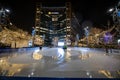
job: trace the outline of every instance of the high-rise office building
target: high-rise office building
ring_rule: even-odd
[[[52,3],[46,6],[45,4],[47,3],[37,3],[36,6],[35,24],[35,32],[36,32],[35,36],[39,36],[42,40],[43,38],[44,44],[44,45],[49,46],[47,45],[52,45],[52,42],[56,40],[57,40],[57,41],[61,39],[66,40],[70,39],[71,35],[71,3],[69,2],[68,2],[61,4],[62,5],[55,3],[53,4],[56,4],[52,6],[51,7]]]

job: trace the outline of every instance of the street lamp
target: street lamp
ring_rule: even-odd
[[[113,19],[113,21],[115,24],[116,25],[120,25],[120,2],[119,0],[118,5],[116,5],[112,8],[108,9],[108,11],[106,12],[110,13]]]
[[[110,8],[108,11],[111,13],[112,11],[113,13],[114,8]]]
[[[85,35],[87,39],[87,44],[88,46],[88,41],[89,31],[89,27],[87,25],[84,29],[85,31]]]
[[[89,34],[89,27],[87,25],[84,29],[85,31],[85,35],[88,36]]]
[[[10,10],[8,9],[1,8],[0,13],[0,24],[6,24],[8,19],[8,13],[10,13]]]
[[[9,13],[10,13],[10,10],[9,9],[5,9],[6,12]]]

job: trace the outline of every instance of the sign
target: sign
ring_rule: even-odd
[[[59,12],[48,12],[48,14],[59,14]]]

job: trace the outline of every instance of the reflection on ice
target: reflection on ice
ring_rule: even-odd
[[[40,51],[41,50],[37,49],[33,52],[37,52],[36,53]]]
[[[60,48],[58,48],[58,58],[63,58],[64,56],[64,50]]]
[[[71,55],[70,51],[67,50],[65,57],[66,61],[70,61],[71,59],[71,57],[70,59]]]
[[[82,52],[80,56],[79,54],[79,58],[82,60],[86,60],[84,59],[90,58],[90,54],[83,54]]]
[[[42,58],[42,54],[41,54],[37,52],[33,52],[33,55],[32,56],[34,60],[40,60]]]
[[[98,72],[104,75],[108,78],[113,78],[113,77],[109,71],[103,70],[99,70]]]
[[[90,72],[86,71],[86,75],[90,77],[88,78],[92,78],[92,74],[91,76]]]
[[[26,66],[26,64],[13,64],[9,63],[8,58],[4,57],[5,58],[1,58],[0,67],[0,75],[3,76],[12,76],[16,73],[19,73],[22,69],[22,68]]]
[[[15,54],[11,56],[3,57],[0,58],[0,76],[19,76],[23,75],[29,77],[36,77],[43,76],[41,77],[47,76],[47,78],[50,74],[50,77],[64,77],[62,76],[69,77],[85,77],[89,78],[100,77],[111,78],[120,77],[119,60],[119,56],[116,57],[115,55],[111,56],[107,56],[102,53],[101,54],[95,53],[92,51],[87,51],[88,49],[69,48],[68,48],[65,50],[64,50],[61,48],[52,48],[50,49],[42,50],[36,49],[32,54],[32,50],[28,55],[28,53],[24,54]],[[54,72],[51,74],[52,70]],[[62,75],[59,75],[60,74]]]
[[[82,51],[76,49],[72,49],[68,48],[65,52],[65,60],[68,61],[76,59],[79,59],[84,60],[91,57],[91,54],[84,52],[88,50],[85,49],[83,53]]]
[[[32,72],[31,75],[34,75],[34,72]]]

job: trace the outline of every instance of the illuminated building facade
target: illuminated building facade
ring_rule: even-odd
[[[36,9],[35,24],[35,32],[36,32],[35,36],[39,36],[42,40],[43,38],[44,44],[45,45],[51,45],[53,41],[57,36],[58,40],[61,39],[69,39],[71,36],[71,3],[69,2],[67,2],[65,3],[61,6],[46,6],[42,3],[37,3],[36,5]]]

